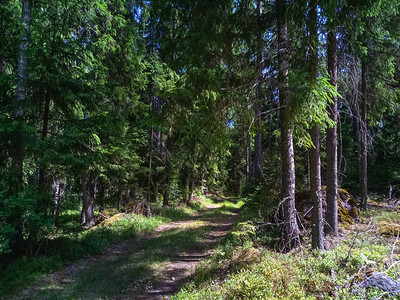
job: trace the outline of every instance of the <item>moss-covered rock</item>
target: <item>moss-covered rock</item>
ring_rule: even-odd
[[[338,218],[341,223],[352,224],[359,220],[359,215],[358,204],[354,197],[347,191],[343,189],[338,189]],[[296,208],[304,220],[309,221],[311,220],[312,212],[312,208],[311,193],[309,188],[296,193]],[[322,186],[323,192],[323,215],[325,218],[326,204],[326,186]]]
[[[378,230],[381,235],[396,236],[400,235],[399,234],[400,228],[400,224],[394,223],[390,223],[386,221],[383,221],[378,223]]]

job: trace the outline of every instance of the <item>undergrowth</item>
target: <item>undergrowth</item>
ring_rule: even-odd
[[[113,223],[113,226],[106,226],[98,227],[88,230],[79,225],[80,212],[76,211],[68,211],[60,216],[60,225],[58,229],[49,236],[43,244],[43,250],[46,254],[30,258],[24,257],[8,265],[0,271],[0,299],[25,288],[35,282],[44,275],[48,274],[60,269],[68,263],[93,255],[101,253],[106,247],[126,239],[131,239],[152,232],[161,224],[189,217],[195,212],[201,209],[206,205],[211,204],[210,200],[204,199],[203,204],[198,203],[194,203],[189,207],[153,207],[153,216],[148,218],[140,215],[128,214],[123,218]]]
[[[276,229],[254,226],[252,222],[242,220],[238,223],[233,231],[217,249],[212,256],[199,267],[190,283],[171,299],[176,300],[185,299],[374,299],[383,295],[378,291],[357,291],[357,284],[363,280],[369,271],[385,272],[393,278],[398,278],[400,274],[400,253],[395,235],[389,236],[381,236],[379,232],[379,222],[383,221],[394,222],[399,217],[397,212],[378,209],[372,209],[363,214],[360,222],[350,227],[341,226],[339,236],[326,238],[326,245],[329,249],[323,252],[312,251],[310,247],[311,240],[307,237],[303,239],[302,248],[285,254],[277,252],[280,234]]]

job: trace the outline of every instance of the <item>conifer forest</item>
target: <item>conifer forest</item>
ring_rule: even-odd
[[[400,0],[42,0],[0,0],[0,299],[400,299]]]

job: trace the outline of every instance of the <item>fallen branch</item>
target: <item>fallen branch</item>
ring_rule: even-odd
[[[356,240],[360,232],[360,230],[358,230],[353,240],[351,247],[350,247],[347,255],[345,260],[340,264],[336,272],[337,273],[339,272],[342,267],[346,266],[347,263],[350,257],[351,252],[354,247],[355,243]]]

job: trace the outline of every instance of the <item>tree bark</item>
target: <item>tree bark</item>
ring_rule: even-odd
[[[17,127],[12,144],[12,164],[11,168],[14,179],[11,185],[12,191],[13,194],[17,194],[21,189],[23,182],[23,161],[24,157],[23,148],[23,134],[22,125],[24,114],[23,105],[26,99],[27,89],[28,70],[27,52],[29,45],[30,24],[31,18],[31,0],[22,0],[22,9],[21,22],[23,26],[19,48],[19,55],[17,67],[17,75],[16,98],[14,113],[14,117],[18,124]]]
[[[251,179],[251,166],[250,151],[251,153],[250,146],[251,141],[250,139],[249,132],[247,131],[245,132],[246,152],[246,179],[247,183],[249,183]]]
[[[95,182],[89,171],[83,176],[81,184],[82,200],[83,204],[81,217],[81,222],[87,229],[95,225],[94,214],[94,203],[96,188]]]
[[[364,58],[362,61],[362,75],[361,108],[361,135],[360,146],[361,150],[360,163],[360,177],[361,199],[361,209],[366,210],[367,208],[368,191],[367,190],[367,146],[368,142],[367,137],[368,139],[367,130],[367,66]]]
[[[154,203],[158,202],[159,196],[159,188],[158,188],[159,186],[157,182],[156,181],[153,185],[152,202],[154,202]]]
[[[261,95],[262,97],[261,89],[262,65],[262,48],[261,43],[262,39],[262,35],[260,35],[257,42],[256,59],[256,68],[257,78],[256,87],[255,116],[256,134],[254,140],[254,170],[253,174],[255,180],[259,180],[262,174],[262,133],[261,102]],[[259,27],[261,27],[261,20],[262,10],[261,1],[257,1],[257,11],[259,22]]]
[[[117,209],[119,210],[122,205],[123,207],[123,185],[121,181],[121,179],[118,183],[118,187],[117,202]]]
[[[327,225],[325,231],[327,234],[338,235],[338,216],[337,212],[338,182],[338,161],[337,138],[337,121],[338,117],[337,102],[337,97],[334,96],[328,106],[328,111],[330,119],[334,122],[334,126],[327,129],[326,144],[327,166],[326,203],[327,201],[326,218]],[[327,57],[328,73],[330,77],[330,83],[337,89],[337,61],[336,38],[336,32],[334,28],[328,31],[327,46]]]
[[[279,96],[281,108],[280,110],[281,130],[281,157],[282,179],[281,193],[283,210],[282,210],[284,226],[283,231],[283,251],[288,251],[300,245],[299,232],[296,216],[295,201],[295,176],[294,153],[292,131],[292,124],[290,114],[290,93],[288,85],[289,56],[288,43],[286,12],[286,0],[276,0],[277,27],[278,33],[278,78]]]
[[[322,205],[321,173],[320,148],[320,130],[318,125],[314,125],[310,132],[311,137],[314,147],[310,149],[310,180],[311,200],[313,204],[312,215],[312,249],[317,249],[324,250],[323,228]]]
[[[169,205],[169,192],[168,190],[164,190],[163,197],[163,207],[165,207]]]
[[[254,166],[253,164],[254,170],[253,175],[255,180],[259,180],[261,178],[262,172],[262,143],[261,122],[262,124],[261,115],[261,105],[258,100],[255,107],[256,128],[257,132],[254,138]],[[256,89],[260,90],[260,87]]]
[[[105,192],[106,192],[104,183],[105,182],[101,181],[99,183],[99,192],[97,202],[99,207],[99,211],[101,212],[104,211],[105,207],[105,201],[104,203],[105,197]]]
[[[54,195],[53,202],[54,206],[53,211],[53,223],[56,227],[58,223],[58,222],[60,207],[60,203],[62,195],[65,193],[65,184],[62,180],[58,179],[57,179],[53,181],[52,188]]]
[[[51,99],[49,94],[47,92],[45,95],[45,103],[43,117],[42,137],[41,138],[43,142],[47,136],[48,132],[49,113],[50,107],[50,103]],[[43,192],[45,189],[45,185],[47,170],[46,166],[42,164],[39,169],[39,190]]]
[[[207,193],[207,189],[205,176],[204,172],[205,172],[204,170],[201,176],[201,193],[204,197]]]
[[[319,249],[323,250],[324,246],[323,237],[324,239],[323,230],[322,205],[321,172],[320,147],[320,128],[315,122],[310,130],[310,134],[312,141],[314,147],[310,147],[310,179],[311,199],[313,204],[312,215],[312,249]],[[310,81],[315,81],[318,75],[318,51],[317,49],[318,45],[317,22],[317,6],[318,0],[311,0],[309,4],[310,38],[310,45],[311,49],[310,60]]]
[[[9,151],[11,159],[11,164],[10,168],[12,181],[10,182],[9,189],[10,194],[16,196],[22,190],[23,184],[23,168],[24,154],[23,125],[24,115],[23,104],[26,100],[28,72],[27,71],[28,64],[27,59],[27,52],[29,45],[31,5],[30,0],[22,0],[22,7],[21,22],[23,27],[19,47],[19,53],[17,67],[17,76],[16,93],[14,113],[14,118],[16,122],[16,126],[15,133],[11,141]],[[10,238],[9,244],[13,253],[18,253],[24,250],[23,243],[24,242],[22,217],[19,212],[16,212],[7,218],[7,223],[11,225],[15,231]]]
[[[189,192],[188,203],[191,203],[193,201],[194,193],[195,184],[194,175],[194,170],[193,170],[190,177],[189,186]]]
[[[148,169],[149,167],[148,175],[147,190],[148,188],[146,200],[149,201],[151,200],[150,194],[151,194],[152,176],[152,167],[153,149],[154,131],[154,127],[152,127],[150,131],[150,141],[149,158],[149,162]]]
[[[171,155],[172,147],[172,127],[170,127],[169,130],[166,140],[165,150],[163,153],[165,165],[165,169],[164,171],[166,175],[165,176],[165,180],[163,189],[163,206],[168,206],[169,204],[169,198],[171,187],[173,169],[172,162],[172,153]]]

